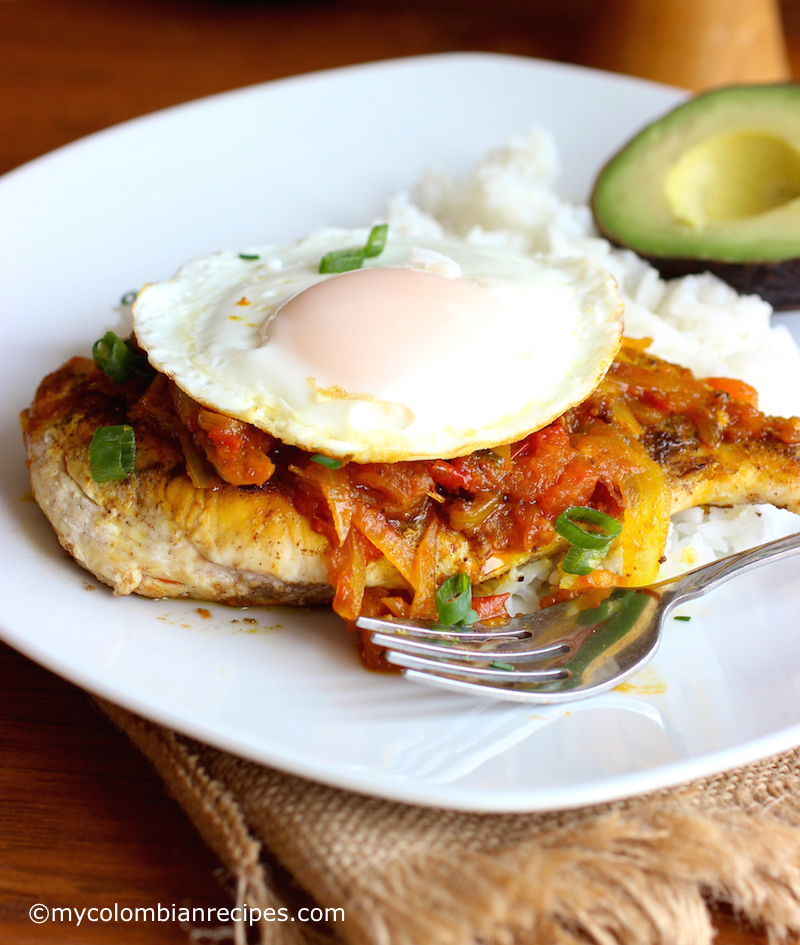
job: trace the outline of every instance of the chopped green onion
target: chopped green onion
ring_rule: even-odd
[[[558,516],[555,522],[555,528],[557,533],[572,545],[585,550],[606,550],[611,542],[621,532],[621,524],[609,515],[589,507],[571,506]],[[600,532],[589,532],[576,523],[583,522],[599,527]]]
[[[111,380],[118,384],[122,384],[136,374],[143,375],[153,373],[146,358],[138,353],[130,339],[125,340],[121,339],[113,332],[109,331],[93,345],[92,353],[95,365],[106,373]]]
[[[122,296],[120,300],[122,305],[132,305],[136,299],[138,293],[135,291],[130,291]]]
[[[101,427],[96,430],[89,447],[89,460],[92,478],[96,482],[114,481],[127,478],[134,470],[136,448],[133,428],[127,424],[117,426]]]
[[[461,623],[474,623],[477,619],[477,614],[472,608],[472,590],[468,574],[461,572],[446,579],[436,593],[436,603],[439,622],[446,627]]]
[[[311,461],[333,470],[338,469],[344,465],[342,461],[320,454],[315,454],[311,456]]]
[[[240,259],[248,261],[254,261],[260,259],[260,255],[251,254],[247,254],[239,253],[238,255]]]
[[[323,273],[339,273],[361,268],[365,258],[372,258],[381,254],[384,250],[388,231],[388,224],[383,224],[372,227],[366,244],[364,248],[354,247],[327,253],[322,257],[318,272]]]
[[[555,531],[571,544],[561,568],[565,573],[585,575],[590,573],[602,563],[613,541],[621,531],[621,524],[609,515],[589,507],[571,506],[558,516],[555,522]],[[589,531],[580,526],[579,521],[598,527],[599,531]]]
[[[133,353],[128,345],[113,332],[109,331],[93,345],[92,352],[95,365],[102,370],[116,383],[122,383],[129,378],[132,372],[130,365]]]
[[[347,249],[343,250],[330,252],[323,256],[319,268],[319,273],[339,273],[362,268],[364,257],[364,251],[359,249]]]
[[[585,575],[589,574],[599,567],[605,557],[606,552],[602,551],[581,549],[573,545],[568,550],[562,565],[562,570],[567,574]]]
[[[674,619],[679,621],[683,621],[687,622],[691,620],[691,616],[681,615],[675,615]]]
[[[388,224],[382,224],[372,228],[368,238],[367,243],[364,249],[364,256],[368,258],[376,257],[382,253],[385,247],[388,231]]]
[[[504,670],[509,671],[513,671],[515,667],[511,664],[506,662],[500,661],[493,661],[488,665],[492,668]]]

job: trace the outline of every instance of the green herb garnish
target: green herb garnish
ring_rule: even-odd
[[[488,665],[492,668],[508,671],[513,671],[515,667],[511,664],[506,662],[500,661],[493,661]]]
[[[113,332],[109,331],[93,345],[92,353],[95,365],[106,373],[111,380],[118,384],[122,384],[135,375],[145,375],[153,373],[152,369],[144,356],[138,353],[130,339],[125,340],[121,339]]]
[[[334,251],[327,254],[322,258],[319,269],[319,273],[339,273],[359,269],[363,264],[365,256],[363,250],[345,249],[346,250]]]
[[[675,620],[687,622],[691,620],[691,616],[681,615],[677,615],[673,617]]]
[[[240,259],[248,261],[255,261],[260,259],[260,255],[239,253],[238,255]]]
[[[562,565],[562,571],[572,574],[586,575],[598,567],[605,557],[613,540],[621,532],[621,524],[609,515],[588,507],[572,506],[559,515],[555,522],[555,531],[570,543],[570,547]],[[589,531],[578,525],[579,521],[595,526],[599,531]]]
[[[131,291],[126,293],[121,297],[120,301],[122,305],[132,305],[136,299],[138,293],[135,291]]]
[[[134,470],[136,448],[133,428],[127,424],[118,426],[102,427],[95,430],[88,452],[92,479],[96,482],[114,481],[127,478]]]
[[[383,224],[372,227],[367,242],[363,252],[365,257],[370,258],[376,257],[382,253],[385,247],[388,231],[388,224]]]
[[[589,574],[596,569],[600,567],[606,555],[606,551],[591,551],[577,548],[576,546],[570,546],[562,564],[562,570],[567,574],[585,575]]]
[[[323,256],[318,271],[322,273],[339,273],[361,268],[365,258],[371,258],[376,257],[382,253],[385,247],[388,230],[388,224],[383,224],[372,227],[366,245],[362,248],[356,247],[330,252]]]
[[[474,623],[479,619],[476,611],[472,609],[472,588],[467,574],[461,572],[446,579],[436,593],[436,603],[439,622],[444,626],[452,626],[458,624],[468,625]]]
[[[320,454],[315,454],[311,456],[311,461],[330,469],[334,470],[340,468],[344,465],[343,462],[337,459]]]

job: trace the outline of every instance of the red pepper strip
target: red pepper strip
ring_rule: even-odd
[[[505,607],[505,603],[510,595],[509,593],[491,595],[483,597],[472,596],[472,608],[477,612],[478,616],[481,621],[500,617],[507,617],[508,613]]]
[[[467,488],[467,479],[465,475],[448,462],[443,460],[434,460],[428,464],[430,473],[435,482],[443,487],[450,492],[455,493]]]

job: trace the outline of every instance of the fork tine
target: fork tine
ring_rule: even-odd
[[[432,642],[421,637],[410,638],[377,632],[373,632],[371,638],[373,643],[396,652],[422,656],[437,657],[445,661],[484,662],[495,658],[505,660],[510,663],[544,661],[569,654],[573,648],[566,641],[555,641],[543,646],[534,646],[529,642],[530,638],[504,638],[482,641],[462,635],[457,642],[462,645],[454,645],[448,642]]]
[[[555,691],[548,691],[548,687],[537,687],[533,684],[515,686],[488,681],[480,682],[472,682],[454,677],[411,670],[403,670],[404,678],[410,681],[422,683],[427,686],[477,697],[532,704],[547,704],[572,701],[576,697],[569,691],[561,693],[555,690],[556,683],[551,683]]]
[[[434,676],[440,677],[444,674],[465,678],[474,682],[511,684],[524,683],[544,683],[567,679],[571,676],[570,671],[559,667],[531,670],[516,669],[512,670],[476,666],[469,664],[444,663],[439,659],[433,659],[392,650],[386,653],[386,661],[409,670],[415,670],[425,674],[427,682]]]
[[[535,703],[567,702],[609,690],[635,672],[651,658],[658,645],[663,617],[674,602],[673,583],[645,588],[616,588],[597,604],[587,600],[562,602],[522,618],[511,618],[502,637],[488,628],[478,635],[474,629],[428,631],[428,625],[421,621],[358,621],[359,626],[378,627],[371,639],[386,649],[386,660],[403,668],[405,675],[424,683],[496,699]],[[524,663],[540,660],[537,668],[527,668]]]
[[[425,621],[408,618],[391,618],[385,617],[377,618],[361,616],[356,620],[358,628],[405,637],[424,637],[430,639],[453,640],[460,642],[481,642],[498,639],[519,639],[529,637],[531,632],[516,618],[510,618],[503,626],[496,628],[487,627],[479,622],[467,627],[436,627]]]

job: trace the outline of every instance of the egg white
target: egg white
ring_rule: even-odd
[[[292,245],[247,250],[256,260],[228,251],[187,264],[169,281],[144,286],[133,307],[135,334],[153,366],[200,403],[264,429],[286,443],[346,460],[380,462],[451,457],[514,441],[550,423],[570,407],[585,399],[605,375],[621,342],[623,304],[611,275],[584,259],[532,258],[451,239],[430,241],[389,239],[384,252],[353,273],[319,274],[320,258],[329,251],[366,244],[368,229],[323,231]]]

